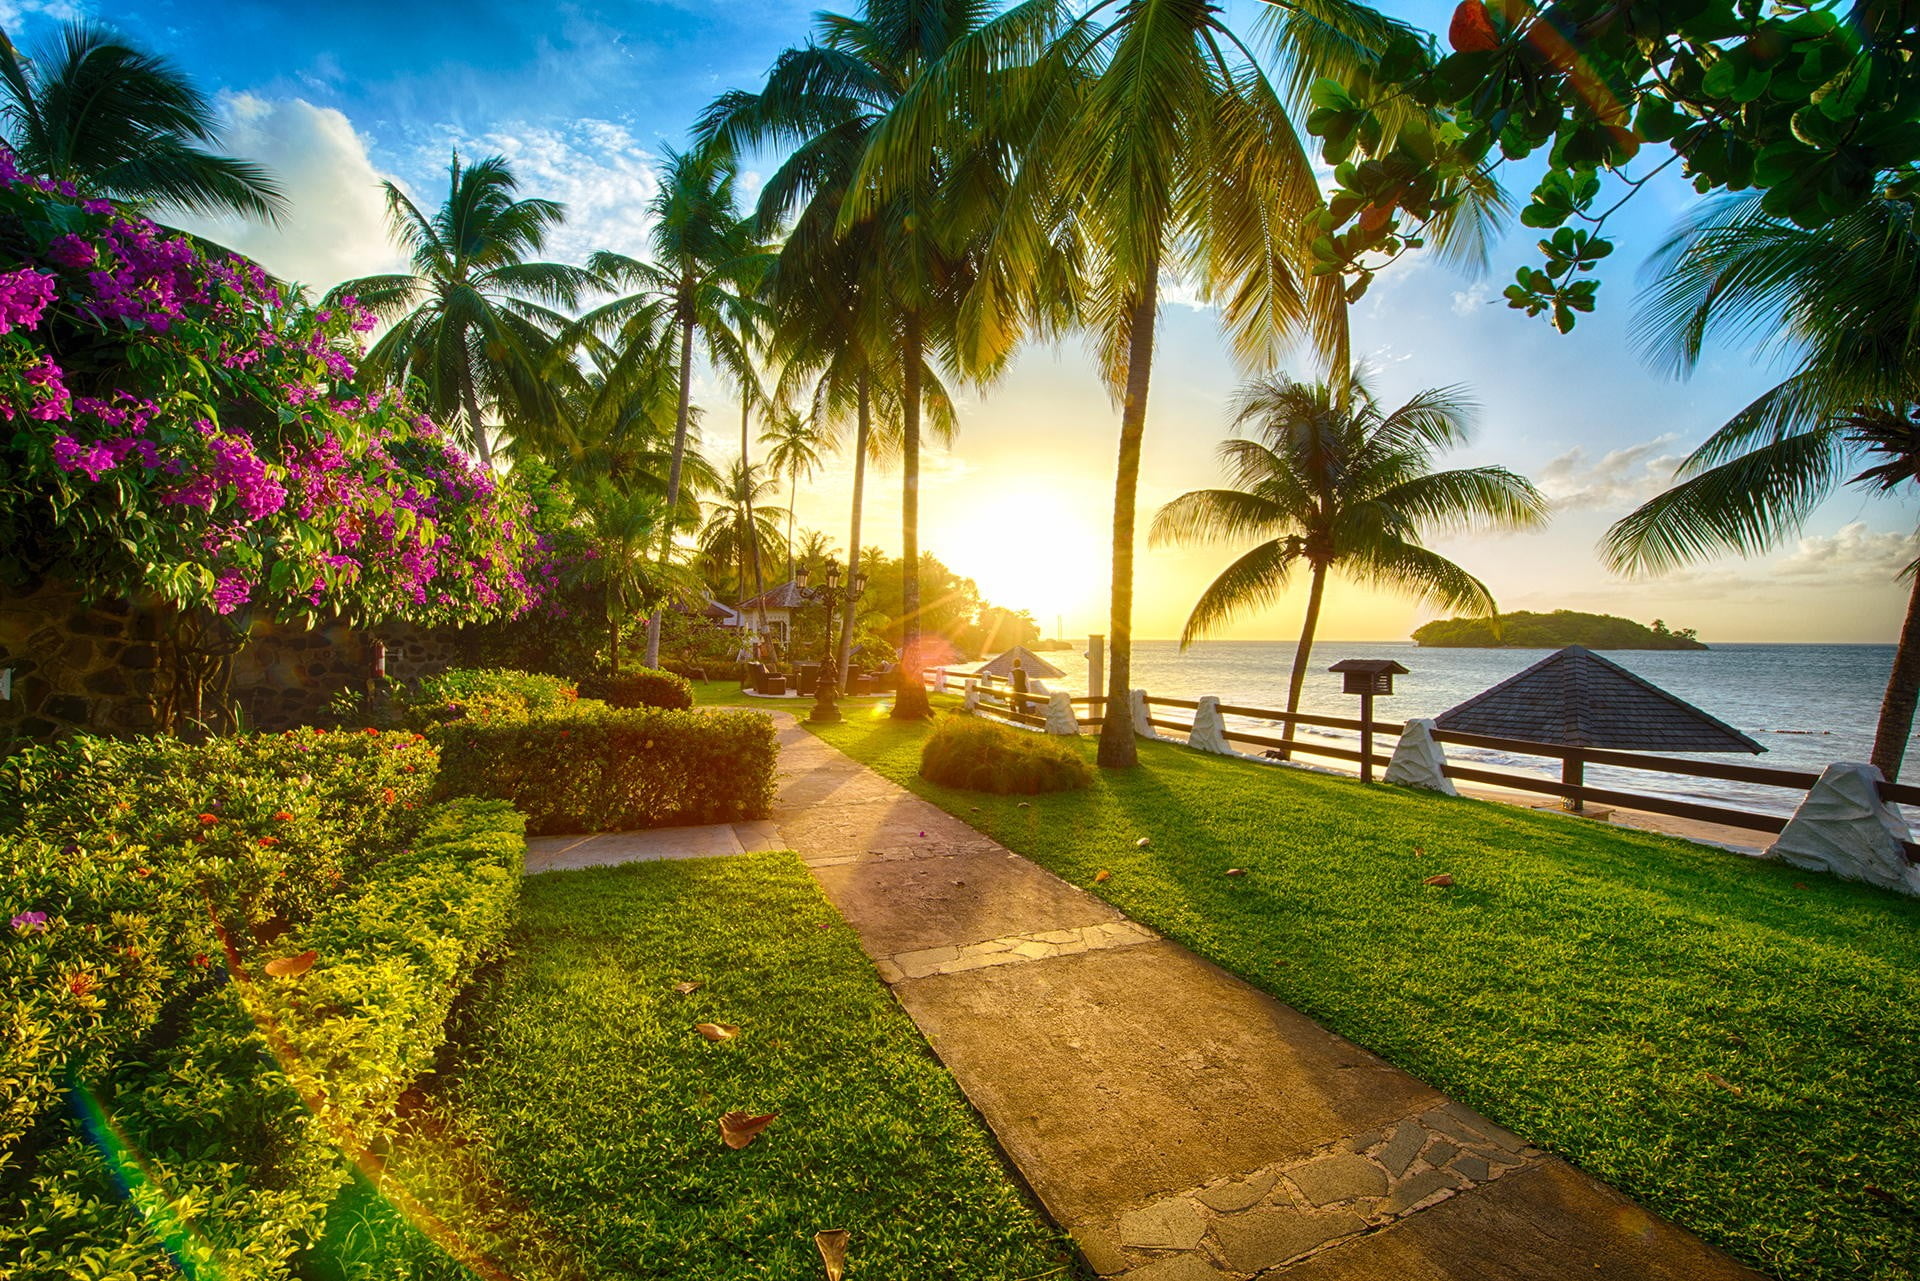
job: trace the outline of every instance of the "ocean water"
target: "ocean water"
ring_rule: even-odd
[[[1604,656],[1750,735],[1768,749],[1765,754],[1699,754],[1675,758],[1726,761],[1816,772],[1832,761],[1866,761],[1893,654],[1891,645],[1725,644],[1703,651],[1606,651]],[[1326,668],[1344,658],[1392,658],[1411,670],[1396,679],[1396,694],[1376,699],[1376,716],[1391,721],[1438,714],[1552,653],[1542,649],[1427,649],[1408,642],[1316,642],[1302,700],[1303,712],[1357,718],[1359,698],[1341,693],[1341,678]],[[1134,647],[1132,685],[1156,695],[1193,699],[1212,693],[1228,704],[1283,709],[1295,647],[1291,642],[1203,641],[1184,653],[1171,641],[1137,641]],[[1762,811],[1790,813],[1800,794],[1776,788],[1717,780],[1680,778],[1643,771],[1589,767],[1585,776],[1591,786],[1650,792]],[[1498,769],[1557,776],[1558,762],[1449,746],[1449,756]],[[1087,664],[1082,647],[1041,655],[1068,675],[1047,685],[1086,694]],[[1229,725],[1271,733],[1278,722],[1229,717]],[[1332,730],[1304,730],[1350,747],[1358,735]],[[1920,772],[1919,743],[1908,749],[1914,772]],[[1164,708],[1166,718],[1186,720],[1189,713]],[[1338,761],[1309,759],[1313,763],[1348,769]]]

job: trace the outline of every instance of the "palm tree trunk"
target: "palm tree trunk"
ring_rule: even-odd
[[[847,579],[849,594],[843,608],[842,631],[837,654],[838,686],[843,693],[847,690],[850,670],[851,638],[857,611],[857,600],[851,593],[852,585],[859,573],[861,526],[865,464],[871,425],[870,392],[867,375],[863,372],[858,379],[858,411]]]
[[[1157,303],[1157,259],[1143,274],[1144,286],[1133,301],[1129,325],[1127,377],[1122,417],[1113,515],[1110,638],[1107,699],[1096,762],[1104,768],[1128,768],[1137,764],[1137,748],[1131,717],[1126,714],[1129,705],[1133,576],[1137,485],[1151,371]]]
[[[1884,695],[1870,760],[1888,781],[1897,781],[1913,726],[1917,700],[1920,700],[1920,575],[1916,575],[1887,687]]]
[[[743,384],[742,422],[741,429],[743,478],[746,482],[743,498],[745,517],[745,535],[751,546],[751,561],[755,596],[760,623],[759,632],[764,633],[765,619],[764,587],[756,526],[753,520],[751,470],[749,463],[749,408],[746,389]],[[744,571],[742,581],[742,592],[746,591]]]
[[[794,536],[795,527],[797,482],[798,478],[797,470],[789,470],[789,527],[787,539],[787,553],[789,576],[789,582],[793,581],[795,576]]]
[[[472,372],[470,355],[463,337],[462,342],[462,355],[468,359],[462,371],[461,392],[462,407],[481,467],[490,474],[492,467],[492,453],[480,412]]]
[[[1298,711],[1322,604],[1326,572],[1325,565],[1315,563],[1312,570],[1308,603],[1292,666],[1286,711],[1290,714]],[[1295,738],[1295,722],[1288,721],[1283,736],[1290,742]],[[1290,759],[1290,749],[1283,749],[1283,759]]]
[[[920,425],[923,339],[919,311],[910,309],[904,317],[902,351],[902,423],[903,431],[902,646],[893,716],[904,719],[921,719],[927,715],[927,701],[920,680],[920,602],[918,520]]]
[[[670,561],[673,548],[681,477],[690,420],[690,377],[695,323],[690,307],[683,319],[676,426],[665,498],[666,508],[661,563],[663,567]],[[656,607],[649,620],[647,632],[646,666],[658,668],[661,627],[664,608],[663,604]]]

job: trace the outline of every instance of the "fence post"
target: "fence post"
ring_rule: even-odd
[[[1101,697],[1104,692],[1104,634],[1090,634],[1086,656],[1088,661],[1089,697]]]
[[[1567,785],[1578,788],[1584,786],[1584,758],[1577,749],[1569,749],[1563,759],[1562,782]],[[1565,798],[1566,807],[1569,811],[1577,813],[1584,812],[1584,798],[1576,791]]]
[[[1361,705],[1361,715],[1360,776],[1363,784],[1372,783],[1373,732],[1373,694],[1370,690],[1360,695]]]

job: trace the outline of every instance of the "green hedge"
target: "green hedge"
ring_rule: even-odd
[[[0,937],[0,1252],[18,1277],[175,1277],[179,1270],[236,1281],[289,1277],[348,1175],[343,1155],[380,1145],[398,1094],[431,1065],[453,997],[505,933],[516,898],[524,842],[519,815],[494,801],[422,804],[434,778],[434,751],[417,736],[298,731],[190,746],[169,740],[75,741],[5,761],[0,786],[21,798],[0,811],[0,876],[13,922]],[[304,973],[271,976],[265,964],[312,950],[317,957]]]
[[[770,812],[777,747],[770,718],[758,713],[646,709],[618,710],[582,703],[571,711],[512,724],[449,723],[429,732],[441,753],[441,795],[487,795],[509,801],[527,815],[530,834],[624,830],[763,817]]]
[[[610,706],[623,709],[645,707],[684,709],[694,706],[692,685],[686,677],[662,670],[643,668],[604,680],[604,692],[599,694]]]
[[[976,718],[947,716],[938,723],[924,744],[919,772],[925,779],[950,786],[998,794],[1033,794],[1082,788],[1092,782],[1092,769],[1082,753],[1065,741]]]
[[[358,691],[342,691],[329,703],[326,719],[333,725],[344,728],[403,728],[419,731],[435,724],[464,719],[485,721],[517,720],[561,710],[573,704],[578,696],[576,685],[559,677],[501,668],[453,669],[410,682],[391,682],[384,686],[382,696],[371,710]]]

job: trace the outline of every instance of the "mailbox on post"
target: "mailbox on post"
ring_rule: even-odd
[[[1393,676],[1408,673],[1409,669],[1391,659],[1347,659],[1333,664],[1329,670],[1343,675],[1343,692],[1358,695],[1361,700],[1360,720],[1361,724],[1360,777],[1364,783],[1371,783],[1373,734],[1373,699],[1377,696],[1393,695]]]

